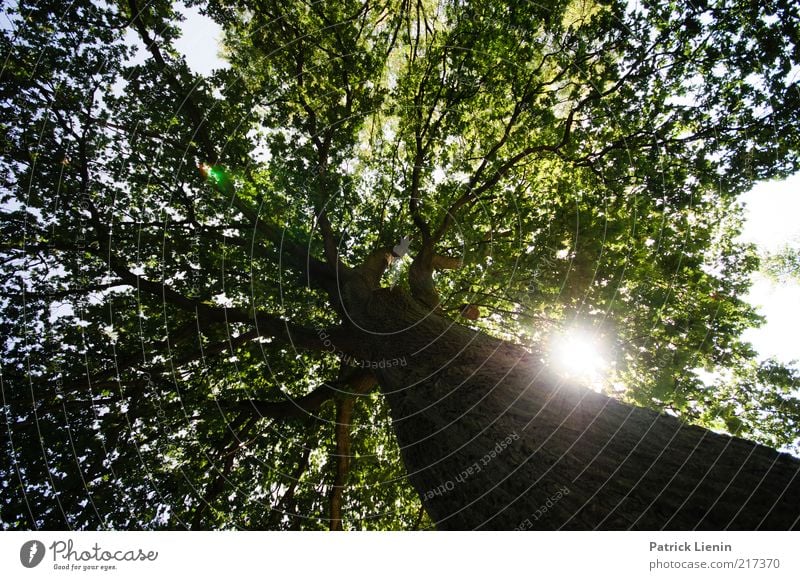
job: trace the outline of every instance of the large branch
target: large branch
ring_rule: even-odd
[[[287,238],[282,230],[262,220],[257,211],[237,195],[229,179],[225,187],[219,186],[220,190],[229,197],[231,205],[246,217],[260,237],[269,241],[278,249],[289,264],[300,269],[307,274],[309,282],[314,283],[329,292],[336,286],[331,284],[332,272],[326,264],[311,256],[307,248]],[[211,163],[219,159],[219,153],[207,133],[201,129],[206,124],[206,116],[202,114],[200,106],[196,102],[193,91],[187,89],[172,69],[162,53],[158,44],[153,38],[140,17],[141,12],[135,0],[128,0],[132,24],[160,69],[167,83],[175,93],[183,97],[180,112],[187,116],[195,130],[192,139],[202,156]]]
[[[328,348],[320,333],[312,329],[294,324],[264,311],[214,306],[185,296],[163,283],[146,279],[130,271],[124,261],[111,250],[111,235],[99,219],[96,208],[90,206],[93,226],[98,232],[99,248],[91,251],[98,257],[105,260],[109,268],[122,282],[181,309],[195,314],[199,323],[217,322],[232,323],[238,322],[255,324],[260,335],[276,338],[296,348],[322,351]],[[347,343],[344,336],[340,336],[337,345],[341,350]],[[337,334],[336,330],[331,330],[328,334]]]
[[[220,401],[219,405],[221,409],[245,411],[256,414],[260,417],[279,420],[287,419],[308,418],[326,402],[333,399],[338,394],[345,396],[359,395],[365,393],[376,384],[374,376],[368,370],[357,369],[347,378],[329,383],[324,383],[306,395],[295,398],[288,397],[281,401],[269,401],[252,399],[236,401]]]
[[[336,420],[335,431],[336,451],[335,472],[329,500],[329,527],[331,531],[342,531],[342,498],[348,473],[349,473],[351,456],[350,435],[353,408],[356,399],[350,398],[336,400]]]
[[[459,269],[463,264],[462,258],[456,257],[452,257],[439,254],[433,254],[431,261],[432,268],[436,270],[450,270]]]
[[[419,204],[421,200],[420,195],[420,185],[422,166],[424,160],[424,156],[420,151],[421,146],[419,138],[417,141],[418,152],[414,159],[409,196],[409,209],[413,221],[419,230],[424,243],[431,238],[430,228],[428,224],[421,214]]]
[[[337,398],[336,405],[336,420],[335,429],[336,451],[335,473],[329,501],[330,509],[330,531],[342,531],[342,498],[351,464],[351,444],[350,435],[353,411],[356,400],[353,395]],[[363,394],[368,391],[376,385],[376,380],[374,376],[368,373],[356,373],[348,382],[351,394]]]
[[[327,211],[323,208],[318,214],[317,222],[322,236],[325,256],[328,266],[338,272],[346,271],[347,269],[339,257],[338,246],[336,242],[336,238],[329,220],[327,216]]]
[[[64,392],[69,391],[77,392],[82,391],[88,387],[97,390],[101,384],[107,383],[111,386],[119,387],[122,383],[120,378],[122,373],[135,366],[142,373],[153,375],[180,368],[201,358],[206,359],[228,352],[232,355],[237,348],[259,337],[258,331],[254,329],[207,346],[195,349],[181,355],[168,358],[164,363],[156,365],[143,364],[143,357],[141,349],[137,352],[119,356],[114,359],[114,366],[108,369],[100,371],[63,387]],[[196,336],[205,326],[199,325],[197,320],[192,320],[178,328],[168,336],[155,344],[156,351],[164,352],[157,347],[162,346],[166,349],[170,349],[191,336]]]
[[[493,187],[519,163],[534,154],[547,152],[556,153],[569,142],[575,109],[572,109],[565,120],[563,133],[559,142],[551,145],[538,145],[526,147],[505,161],[495,170],[493,174],[479,185],[473,180],[468,183],[466,191],[452,204],[445,214],[433,237],[434,241],[439,241],[445,234],[453,222],[455,216],[461,208],[476,200],[484,193]]]
[[[276,420],[308,418],[326,402],[334,398],[337,390],[326,382],[304,396],[296,398],[288,398],[282,401],[273,401],[252,399],[237,401],[219,401],[221,409],[246,411],[262,417]]]
[[[125,262],[114,253],[111,232],[102,219],[99,211],[88,197],[91,185],[85,133],[79,141],[80,176],[81,187],[90,216],[89,222],[96,235],[97,247],[89,246],[88,251],[106,262],[110,270],[125,284],[136,288],[184,310],[195,313],[198,323],[219,322],[231,323],[236,322],[254,323],[260,334],[282,340],[296,348],[315,350],[327,350],[328,346],[319,332],[293,324],[271,314],[256,310],[249,311],[237,308],[216,307],[197,300],[186,297],[165,284],[146,279],[130,271]],[[340,337],[340,350],[345,344],[344,337]],[[258,222],[258,217],[253,211],[253,218]],[[133,6],[136,1],[130,0]]]

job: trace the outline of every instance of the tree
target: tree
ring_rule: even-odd
[[[741,333],[760,319],[741,298],[759,264],[755,249],[735,242],[741,218],[734,199],[756,181],[796,172],[798,159],[797,7],[790,2],[634,6],[615,1],[531,3],[338,0],[334,2],[211,1],[200,8],[224,27],[227,68],[198,77],[174,48],[182,15],[170,2],[128,0],[100,5],[22,1],[8,11],[10,27],[2,32],[3,311],[2,400],[5,416],[2,521],[6,528],[118,528],[393,529],[796,528],[800,520],[798,460],[757,442],[796,451],[800,376],[775,362],[760,369]],[[604,343],[608,380],[582,374],[578,352],[565,372],[554,366],[548,345],[561,332],[578,327]],[[734,369],[734,376],[703,383],[694,369]]]
[[[771,279],[779,283],[786,282],[792,280],[800,280],[800,250],[787,244],[778,250],[774,252],[767,253],[764,257],[763,266],[764,273]]]

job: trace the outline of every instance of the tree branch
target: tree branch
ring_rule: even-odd
[[[130,271],[124,262],[112,252],[111,234],[100,218],[99,212],[92,202],[87,200],[91,224],[97,235],[98,244],[96,249],[89,247],[91,253],[104,260],[111,271],[125,284],[156,297],[183,310],[195,313],[198,323],[219,322],[231,323],[236,322],[254,323],[260,334],[281,340],[297,348],[320,351],[329,349],[319,332],[295,324],[265,312],[255,310],[249,311],[238,308],[215,307],[197,300],[186,297],[165,284],[148,280]],[[346,335],[341,335],[337,344],[342,349],[347,345]],[[329,334],[338,335],[335,329],[330,329]]]
[[[477,182],[470,181],[465,192],[452,204],[445,214],[433,237],[434,241],[440,241],[451,225],[457,212],[463,207],[479,197],[485,192],[496,185],[517,163],[534,154],[546,152],[557,153],[569,140],[576,110],[572,108],[565,121],[563,134],[559,143],[552,145],[538,145],[525,148],[508,159],[497,168],[492,176],[476,188]]]
[[[338,394],[356,395],[364,393],[376,384],[374,377],[369,371],[362,369],[356,369],[354,373],[345,379],[322,384],[309,393],[297,398],[288,397],[282,401],[268,401],[251,399],[238,401],[219,401],[220,408],[228,410],[241,410],[256,414],[260,417],[279,420],[295,418],[307,418],[320,408],[324,403],[332,399]]]
[[[201,499],[201,503],[196,509],[189,528],[193,530],[204,528],[211,529],[208,525],[203,526],[203,518],[211,506],[211,504],[223,491],[231,473],[236,455],[243,447],[248,433],[252,428],[255,422],[253,417],[240,416],[230,426],[229,435],[230,443],[220,454],[220,460],[225,460],[221,469],[212,461],[210,470],[216,470],[218,474],[209,482]],[[236,431],[241,428],[238,434]]]
[[[237,195],[229,179],[224,185],[217,185],[219,191],[228,196],[231,204],[247,218],[261,237],[271,242],[288,260],[291,264],[306,273],[309,281],[318,285],[330,294],[335,288],[335,284],[331,285],[332,273],[326,265],[315,258],[301,245],[287,239],[280,229],[263,221],[254,209]],[[141,12],[135,0],[127,0],[131,14],[131,22],[161,70],[168,84],[178,95],[183,96],[181,112],[187,115],[195,130],[193,138],[200,153],[210,162],[219,159],[218,152],[206,133],[200,130],[206,120],[194,98],[192,91],[187,91],[180,80],[176,77],[163,55],[158,44],[152,37],[140,17]]]
[[[285,493],[271,510],[268,520],[268,528],[276,528],[282,516],[287,515],[292,511],[293,507],[295,493],[301,477],[309,467],[310,455],[313,448],[312,443],[316,438],[319,426],[319,423],[315,421],[309,429],[309,435],[303,447],[303,452],[298,462],[297,466],[290,476],[291,482]]]
[[[353,410],[356,400],[355,395],[351,394],[336,399],[336,420],[335,429],[336,451],[335,473],[334,480],[330,495],[330,531],[342,531],[342,497],[350,467],[351,457],[351,447],[350,434]],[[370,373],[355,373],[348,381],[351,393],[358,394],[365,393],[377,384],[374,376]]]
[[[458,257],[451,257],[438,254],[433,254],[431,262],[432,268],[438,270],[459,269],[463,264],[463,259]]]
[[[347,476],[349,472],[351,455],[350,438],[350,430],[352,418],[352,413],[355,402],[354,397],[336,400],[336,419],[335,432],[336,448],[335,475],[329,501],[329,525],[331,531],[342,531],[342,498]]]

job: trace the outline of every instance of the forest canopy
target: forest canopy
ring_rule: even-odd
[[[399,293],[394,306],[524,347],[553,375],[622,401],[795,454],[800,450],[800,375],[795,367],[760,357],[741,334],[763,320],[743,298],[760,263],[757,248],[737,240],[744,214],[736,198],[759,181],[786,177],[800,169],[799,6],[789,0],[696,2],[383,0],[185,1],[222,27],[225,67],[199,76],[174,46],[184,32],[182,4],[142,0],[56,2],[20,0],[6,7],[0,34],[0,230],[0,383],[3,408],[0,523],[5,529],[424,529],[434,526],[409,478],[393,425],[403,418],[387,402],[387,389],[414,365],[404,351],[375,358],[372,348],[394,332],[391,308],[376,317],[369,297],[379,288]],[[788,251],[767,264],[779,277],[796,270],[797,256]]]

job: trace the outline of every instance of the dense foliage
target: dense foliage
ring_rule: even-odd
[[[569,328],[581,328],[602,344],[607,373],[582,380],[617,397],[779,448],[797,449],[800,375],[775,361],[759,362],[740,334],[761,319],[742,298],[759,263],[756,250],[735,240],[742,218],[735,198],[757,182],[797,171],[800,133],[798,6],[787,0],[694,2],[385,0],[190,2],[224,27],[227,67],[199,77],[173,45],[181,33],[182,10],[166,1],[21,1],[7,9],[2,32],[0,87],[2,245],[0,251],[2,433],[0,521],[5,528],[90,528],[407,529],[431,525],[405,475],[381,391],[325,341],[346,319],[317,273],[340,260],[351,267],[408,236],[412,256],[429,244],[447,264],[434,275],[441,312],[496,336],[547,352],[548,340]],[[396,259],[383,276],[383,285],[413,285],[409,257]]]

